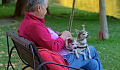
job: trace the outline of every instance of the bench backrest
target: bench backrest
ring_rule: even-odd
[[[43,62],[43,60],[40,55],[34,43],[22,37],[18,36],[19,35],[10,30],[9,29],[6,33],[8,37],[9,36],[11,38],[13,42],[19,56],[23,61],[24,59],[24,62],[28,64],[30,67],[34,69],[34,67],[33,63],[36,63],[35,64],[35,69],[37,69],[38,65]],[[42,70],[48,70],[45,64],[41,69]],[[34,62],[33,61],[33,55],[31,54],[34,54]],[[32,49],[33,47],[33,51],[32,53]]]

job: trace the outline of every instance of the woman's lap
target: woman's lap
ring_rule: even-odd
[[[86,55],[87,60],[84,60],[83,55],[79,54],[80,59],[79,57],[79,59],[75,57],[77,56],[74,54],[70,54],[62,56],[67,59],[70,66],[72,66],[78,68],[82,68],[80,67],[86,68],[90,70],[99,70],[99,66],[98,68],[99,62],[98,63],[99,60],[98,55],[96,49],[92,46],[88,46],[89,50],[90,50],[92,59],[89,59],[88,57],[88,53],[85,49],[85,51],[83,51]],[[96,66],[98,69],[95,69]],[[92,63],[92,67],[91,65]],[[72,70],[71,68],[70,70]],[[100,64],[101,66],[101,63]],[[102,69],[101,68],[101,70],[102,70]]]
[[[92,59],[89,61],[89,63],[82,67],[83,69],[88,70],[99,70],[98,62],[96,60]]]

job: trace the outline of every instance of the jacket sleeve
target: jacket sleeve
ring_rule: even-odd
[[[48,30],[44,25],[40,24],[33,24],[33,25],[28,28],[30,28],[28,32],[29,35],[35,43],[36,44],[40,46],[48,49],[53,51],[60,52],[58,51],[62,50],[63,46],[64,48],[65,42],[61,37],[58,37],[56,40],[51,38],[51,36]]]

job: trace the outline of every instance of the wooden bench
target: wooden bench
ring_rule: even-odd
[[[8,53],[9,57],[8,55],[9,58],[7,68],[7,70],[9,70],[10,65],[11,66],[13,70],[15,70],[12,64],[11,59],[11,55],[14,48],[16,49],[19,56],[19,57],[24,64],[26,64],[26,66],[22,68],[22,70],[27,69],[25,68],[30,67],[35,70],[48,70],[48,66],[47,68],[46,64],[53,64],[62,66],[75,69],[77,70],[81,70],[74,67],[69,66],[56,63],[50,62],[44,62],[39,53],[34,43],[22,37],[18,36],[19,35],[10,30],[9,29],[6,33],[7,39]],[[14,45],[11,49],[9,46],[9,38],[8,40],[9,36],[13,42]]]

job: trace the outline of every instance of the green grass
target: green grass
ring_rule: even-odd
[[[100,59],[101,62],[103,66],[104,70],[120,70],[120,58],[119,60],[120,55],[119,52],[120,54],[119,48],[120,50],[120,20],[116,19],[113,18],[108,16],[107,18],[108,22],[109,34],[110,38],[107,40],[98,41],[98,34],[100,25],[99,22],[99,14],[97,13],[93,13],[85,11],[80,11],[82,10],[75,9],[75,13],[72,26],[71,32],[74,33],[73,36],[74,37],[76,37],[76,33],[75,33],[74,29],[82,29],[81,25],[84,24],[86,25],[86,32],[87,30],[91,38],[88,38],[88,44],[94,46],[98,52]],[[48,15],[45,17],[46,21],[45,24],[47,27],[51,27],[54,31],[58,31],[61,32],[65,30],[68,30],[69,23],[69,19],[71,11],[71,8],[70,8],[59,6],[50,5],[49,8],[52,15]],[[3,64],[3,67],[0,67],[0,70],[5,70],[5,66],[6,66],[8,60],[7,53],[6,35],[7,28],[8,29],[10,29],[16,32],[17,34],[17,30],[20,24],[14,24],[16,25],[1,26],[0,29],[0,52],[2,51],[6,52],[1,54],[0,55],[2,55],[2,57],[0,57],[0,64]],[[5,12],[0,12],[0,19],[13,19],[19,22],[20,23],[23,18],[10,18],[7,16],[12,16],[14,14],[15,4],[14,3],[7,5],[6,3],[5,8],[4,7],[3,9],[0,4],[0,11],[4,11]],[[17,58],[16,55],[15,51],[14,54],[13,52],[14,56],[12,60],[15,64],[16,63],[20,61],[13,60]],[[12,46],[12,44],[9,45]]]
[[[0,0],[0,4],[3,2]]]
[[[10,3],[12,4],[0,4],[0,19],[7,17],[13,16],[14,15],[15,3]]]

